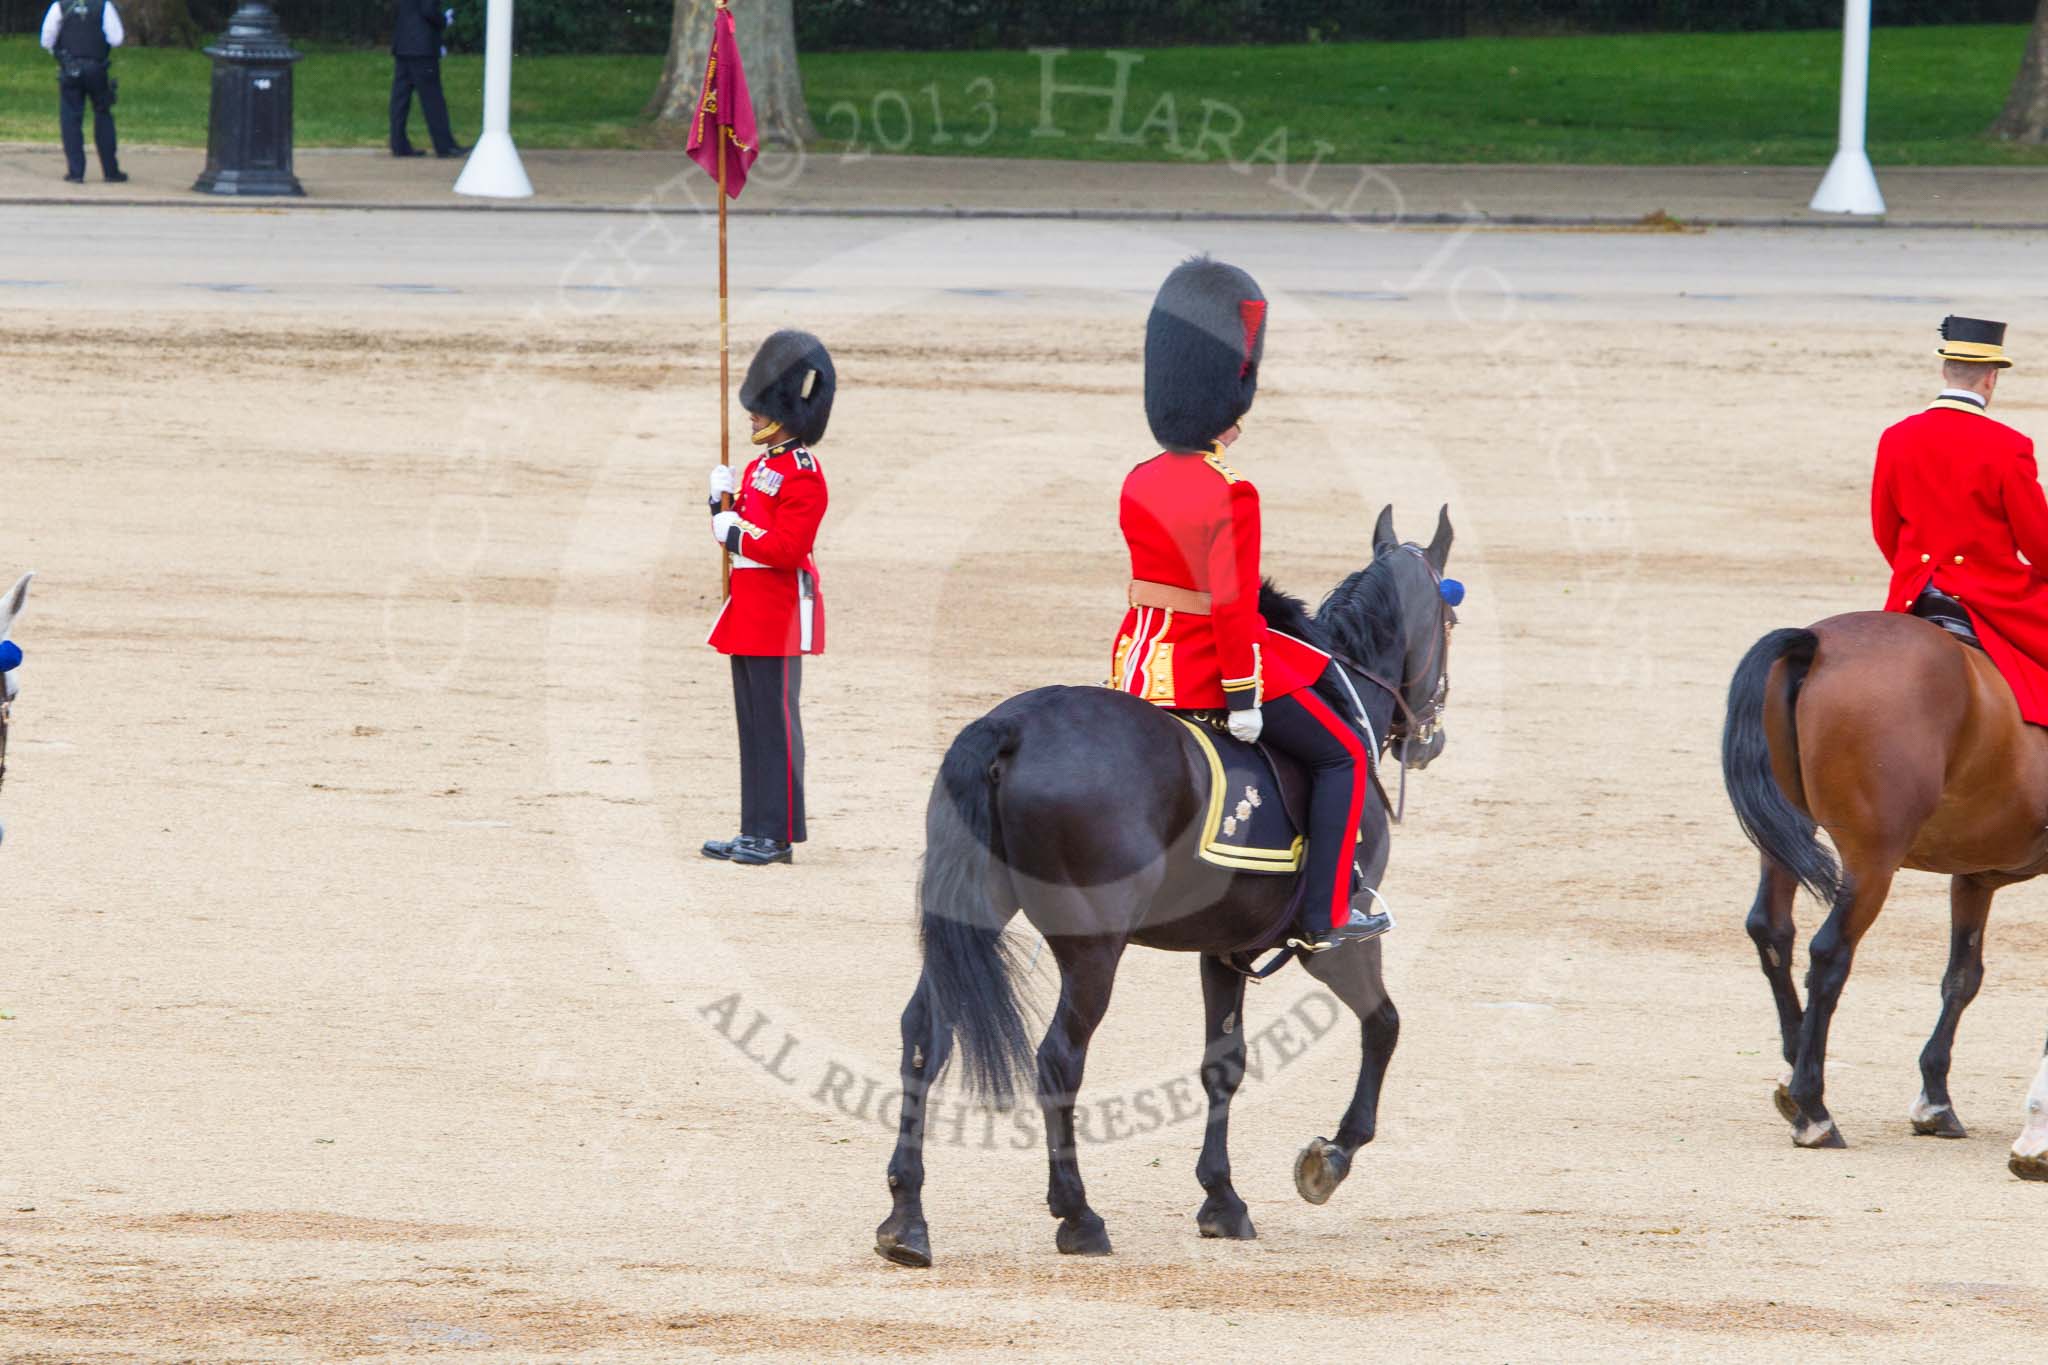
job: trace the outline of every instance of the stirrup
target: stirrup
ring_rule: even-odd
[[[1315,954],[1352,944],[1379,938],[1393,929],[1394,923],[1391,917],[1383,913],[1363,915],[1354,912],[1353,918],[1321,938],[1293,937],[1288,940],[1289,945],[1304,953]]]
[[[1394,922],[1386,901],[1375,888],[1365,887],[1365,891],[1378,908],[1368,912],[1353,904],[1346,922],[1321,936],[1302,934],[1287,939],[1289,945],[1304,953],[1315,954],[1350,943],[1368,941],[1382,936],[1394,928]]]

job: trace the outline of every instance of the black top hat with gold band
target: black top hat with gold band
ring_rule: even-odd
[[[1943,320],[1940,331],[1943,343],[1936,353],[1946,360],[1987,364],[2002,368],[2010,367],[2014,362],[2003,351],[2006,323],[1951,315]]]

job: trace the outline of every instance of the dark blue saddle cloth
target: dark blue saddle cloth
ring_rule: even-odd
[[[1299,765],[1260,746],[1236,740],[1204,713],[1177,714],[1207,761],[1202,822],[1197,854],[1203,861],[1244,873],[1294,876],[1303,866],[1307,776]]]

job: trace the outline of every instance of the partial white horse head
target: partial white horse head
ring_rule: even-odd
[[[32,572],[22,576],[5,598],[0,600],[0,785],[4,785],[7,740],[13,704],[18,693],[18,671],[23,654],[10,638],[15,624],[25,606],[29,588],[34,576]],[[0,842],[4,842],[4,825],[0,825]]]

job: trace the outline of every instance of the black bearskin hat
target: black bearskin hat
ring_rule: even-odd
[[[1205,452],[1252,408],[1265,338],[1266,299],[1256,282],[1242,269],[1201,256],[1185,261],[1167,277],[1156,297],[1147,325],[1144,379],[1146,414],[1151,430],[1164,449],[1183,452]]]
[[[836,375],[830,355],[821,341],[807,332],[787,329],[774,332],[761,346],[750,365],[740,389],[740,402],[748,412],[762,414],[776,420],[790,437],[807,445],[819,443],[825,435],[836,391]]]

